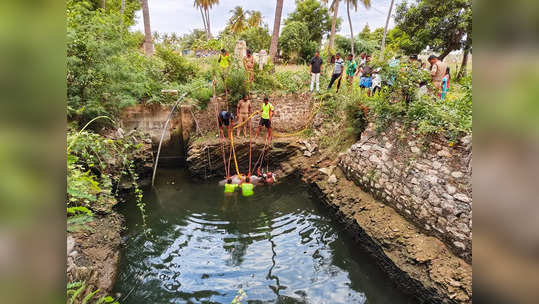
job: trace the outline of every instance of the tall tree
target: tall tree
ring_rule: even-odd
[[[106,0],[101,0],[101,8],[105,9],[106,7]]]
[[[335,36],[336,32],[336,28],[338,17],[338,9],[340,1],[341,0],[332,0],[332,1],[330,5],[330,9],[333,13],[332,22],[328,47],[331,51],[334,47]],[[323,3],[328,3],[329,0],[322,0],[325,2]],[[329,52],[328,51],[328,56],[330,56]]]
[[[287,24],[296,21],[305,23],[309,29],[309,39],[319,44],[324,36],[331,30],[331,19],[328,8],[323,5],[317,0],[296,0],[296,8],[286,19],[284,23]]]
[[[120,9],[121,15],[124,15],[125,11],[126,0],[121,0],[121,11]]]
[[[237,34],[243,31],[247,28],[248,24],[247,22],[246,13],[241,6],[237,6],[232,10],[229,12],[233,14],[232,16],[229,20],[228,28],[233,34]]]
[[[457,0],[447,1],[425,0],[417,0],[415,4],[409,5],[405,2],[397,7],[395,16],[395,20],[399,28],[410,37],[415,37],[406,51],[410,53],[419,53],[428,46],[434,51],[442,53],[438,56],[443,60],[452,50],[458,50],[464,47],[466,42],[467,37],[471,35],[472,23],[472,0]]]
[[[206,33],[206,39],[208,40],[212,38],[211,31],[210,22],[209,11],[213,6],[219,3],[219,0],[195,0],[194,2],[194,6],[198,8],[200,10],[203,21],[204,28]]]
[[[247,21],[249,26],[254,27],[259,27],[262,23],[262,16],[260,11],[256,11],[252,10],[253,11],[249,11],[249,17]]]
[[[276,0],[276,7],[275,14],[273,31],[269,54],[272,60],[275,60],[279,38],[279,34],[283,4],[283,0]]]
[[[345,0],[347,4],[347,14],[349,23],[350,31],[350,40],[352,56],[355,57],[354,46],[354,42],[353,29],[350,14],[350,5],[352,5],[355,11],[357,11],[359,2],[366,8],[370,8],[371,4],[371,0]]]
[[[381,46],[380,58],[382,61],[383,57],[383,53],[384,53],[386,37],[388,28],[389,22],[391,16],[392,10],[394,4],[394,0],[391,0],[390,6],[388,12],[385,24],[383,36]]]
[[[143,43],[145,54],[148,56],[153,56],[154,50],[154,48],[152,38],[152,34],[150,24],[150,17],[149,13],[148,0],[141,0],[142,11],[143,15],[144,28],[145,36],[144,45]]]

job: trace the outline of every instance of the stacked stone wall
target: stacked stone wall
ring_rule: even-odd
[[[397,122],[383,132],[377,133],[373,124],[369,125],[358,142],[351,146],[339,159],[339,165],[346,175],[363,189],[368,191],[414,223],[424,231],[441,239],[457,254],[471,263],[472,255],[472,164],[472,145],[470,137],[464,137],[455,144],[440,136],[425,138],[417,137]]]

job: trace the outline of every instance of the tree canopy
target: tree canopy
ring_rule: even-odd
[[[417,0],[412,4],[405,2],[397,6],[395,19],[397,27],[409,37],[414,37],[406,45],[404,51],[408,53],[419,53],[428,46],[435,51],[441,52],[440,58],[444,58],[450,51],[461,49],[466,43],[467,38],[469,44],[471,43],[472,25],[472,0],[445,0],[441,1],[427,0]]]
[[[288,17],[285,21],[285,25],[286,25],[292,22],[303,22],[307,27],[309,31],[306,38],[317,43],[320,43],[324,35],[330,32],[331,28],[332,19],[330,16],[328,8],[323,5],[318,1],[314,0],[296,0],[296,9]],[[336,30],[338,31],[340,27],[340,19],[337,19]]]

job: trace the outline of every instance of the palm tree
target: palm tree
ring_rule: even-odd
[[[154,50],[152,39],[152,35],[150,25],[150,17],[149,13],[148,0],[141,0],[141,3],[143,15],[144,29],[145,35],[144,46],[144,50],[147,56],[153,56]]]
[[[121,8],[120,12],[121,10],[121,15],[124,15],[125,9],[125,3],[126,5],[125,1],[127,0],[121,0]]]
[[[383,55],[385,47],[385,44],[388,27],[389,21],[391,16],[392,8],[394,4],[394,0],[391,0],[391,1],[388,13],[386,20],[383,36],[382,42],[381,45],[381,49],[380,58],[383,59]]]
[[[361,2],[365,8],[370,8],[371,4],[371,0],[345,0],[347,4],[347,12],[350,29],[351,44],[351,48],[352,56],[355,57],[354,48],[354,40],[352,24],[350,14],[350,6],[351,4],[354,8],[356,12],[358,8],[358,2]]]
[[[336,24],[338,17],[338,9],[340,0],[332,0],[331,4],[330,5],[330,9],[333,13],[332,24],[329,42],[328,49],[332,50],[334,46],[335,35],[336,29]],[[324,3],[328,3],[330,1],[328,0],[323,0]],[[329,52],[327,56],[330,56]]]
[[[234,14],[232,16],[229,20],[229,28],[232,33],[236,34],[241,32],[247,28],[248,24],[247,25],[246,13],[241,6],[236,6],[235,9],[230,11],[230,13]]]
[[[277,49],[279,34],[283,4],[283,0],[277,0],[276,2],[276,6],[273,31],[269,54],[273,61],[274,60],[277,52]]]
[[[219,3],[219,0],[195,0],[194,3],[194,7],[196,7],[200,9],[201,14],[203,21],[204,27],[206,34],[206,39],[208,40],[212,37],[211,32],[210,24],[209,11],[213,6]]]
[[[258,27],[261,25],[262,21],[262,16],[260,11],[250,11],[249,13],[249,17],[247,21],[250,27]]]

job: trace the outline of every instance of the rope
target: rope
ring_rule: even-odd
[[[250,115],[247,119],[247,120],[233,127],[233,129],[235,129],[241,127],[246,123],[252,119],[255,115],[261,113],[258,111],[256,111]]]
[[[228,128],[230,129],[230,135],[231,147],[232,153],[234,157],[234,161],[235,165],[236,173],[240,178],[241,176],[241,174],[240,174],[238,165],[236,155],[234,146],[234,142],[232,128]],[[229,165],[230,167],[230,157],[229,159]],[[229,167],[229,172],[230,172],[230,168]]]
[[[249,159],[248,174],[249,178],[251,175],[251,171],[252,153],[252,144],[251,146],[252,138],[252,123],[249,123]],[[248,121],[250,121],[249,118]]]
[[[218,103],[216,97],[216,90],[215,85],[216,81],[216,77],[214,75],[214,79],[212,83],[213,91],[213,98],[215,106],[215,110],[217,119],[217,131],[218,129],[221,145],[221,150],[223,159],[224,167],[226,178],[230,178],[229,171],[228,169],[227,171],[226,156],[224,148],[224,135],[222,134],[221,133],[219,125],[219,120]]]

